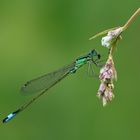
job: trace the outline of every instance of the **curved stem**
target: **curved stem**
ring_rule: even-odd
[[[140,13],[140,9],[139,7],[136,11],[130,18],[122,28],[123,28],[123,31],[127,29],[130,25]],[[110,47],[109,56],[110,57],[114,56],[113,55],[113,53],[117,45],[116,46],[118,39],[115,39],[117,40],[113,43],[111,49]]]
[[[109,57],[112,57],[115,49],[117,46],[117,38],[116,40],[112,45],[109,52]]]
[[[140,8],[137,9],[137,10],[130,18],[125,24],[123,27],[123,30],[126,30],[135,19],[140,13]]]

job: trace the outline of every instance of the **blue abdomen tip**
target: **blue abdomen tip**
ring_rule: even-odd
[[[12,113],[7,116],[7,117],[3,119],[3,123],[5,123],[12,119],[16,114],[14,113]]]
[[[22,110],[19,109],[14,112],[10,114],[5,118],[3,119],[3,123],[6,123],[14,117],[16,117],[14,116]]]

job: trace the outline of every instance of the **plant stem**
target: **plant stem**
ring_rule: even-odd
[[[140,13],[140,8],[137,9],[137,10],[130,18],[125,24],[123,27],[123,30],[126,30],[135,19]]]
[[[122,28],[123,28],[123,31],[127,29],[130,25],[140,13],[140,9],[139,7],[136,11],[129,19]],[[116,40],[112,45],[109,52],[109,57],[112,57],[113,55],[113,53],[117,45],[117,38]]]
[[[113,55],[113,53],[117,45],[115,44],[117,43],[113,43],[112,47],[110,49],[109,53],[109,57],[112,57]]]

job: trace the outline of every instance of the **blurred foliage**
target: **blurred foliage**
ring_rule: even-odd
[[[100,47],[100,39],[89,41],[88,38],[97,33],[103,30],[121,25],[123,25],[127,20],[139,6],[140,2],[136,0],[123,1],[121,0],[116,1],[108,0],[70,0],[72,1],[64,0],[0,0],[0,62],[1,66],[0,73],[0,91],[1,95],[0,102],[0,118],[3,119],[7,114],[16,109],[20,105],[29,100],[33,96],[23,96],[18,92],[21,86],[24,82],[40,75],[54,70],[72,62],[76,57],[87,52],[93,48],[98,49],[103,55],[107,53],[106,48]],[[123,35],[123,40],[120,42],[115,54],[115,61],[118,74],[118,80],[115,84],[115,99],[107,107],[103,108],[101,103],[96,96],[99,84],[98,79],[92,78],[87,76],[87,67],[85,66],[75,74],[68,77],[61,82],[56,86],[49,90],[49,96],[44,96],[40,99],[24,112],[20,114],[13,120],[6,124],[1,124],[0,129],[1,139],[8,140],[37,140],[41,139],[58,140],[89,140],[94,139],[103,140],[125,140],[140,139],[140,124],[139,120],[140,114],[138,107],[140,104],[139,100],[140,96],[139,82],[140,74],[139,54],[140,48],[139,46],[140,42],[139,38],[140,34],[139,26],[140,22],[139,16],[134,23],[130,27]]]

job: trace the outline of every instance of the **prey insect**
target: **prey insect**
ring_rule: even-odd
[[[39,93],[39,94],[30,100],[30,101],[23,105],[15,111],[6,116],[3,120],[3,123],[5,123],[12,119],[13,118],[20,112],[21,112],[27,108],[29,106],[36,100],[41,96],[44,94],[51,88],[67,76],[71,74],[77,73],[76,72],[77,70],[86,64],[89,63],[90,65],[93,64],[97,66],[98,66],[98,60],[99,62],[101,55],[94,49],[87,54],[83,56],[79,57],[73,62],[70,64],[59,69],[55,71],[42,76],[26,82],[21,88],[21,92],[25,94],[34,93]]]

